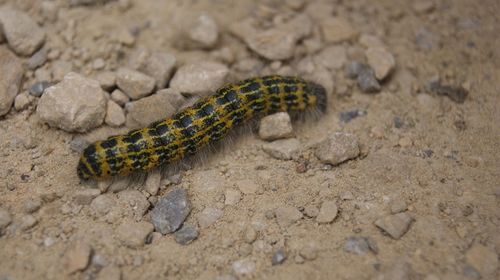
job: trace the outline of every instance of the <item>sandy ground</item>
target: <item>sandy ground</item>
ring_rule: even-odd
[[[126,63],[128,54],[139,47],[172,52],[179,63],[206,58],[210,50],[188,50],[177,44],[185,19],[203,10],[214,18],[219,28],[218,48],[224,47],[239,50],[230,66],[249,56],[267,65],[272,63],[249,50],[228,30],[243,18],[285,15],[290,12],[307,14],[317,23],[323,14],[346,17],[361,34],[373,34],[381,39],[396,59],[396,68],[377,94],[364,94],[339,71],[331,75],[334,86],[327,112],[320,120],[294,124],[294,134],[306,147],[302,155],[310,162],[307,172],[297,172],[297,162],[274,159],[261,150],[262,141],[252,131],[236,137],[227,149],[211,155],[188,171],[182,171],[178,186],[187,190],[192,209],[185,223],[198,225],[198,215],[206,208],[222,210],[222,217],[206,228],[197,226],[199,237],[188,245],[179,245],[172,234],[149,236],[145,245],[127,246],[117,229],[126,220],[150,221],[149,212],[137,218],[137,206],[117,193],[107,192],[112,204],[107,215],[98,215],[89,202],[78,200],[78,194],[90,187],[79,182],[75,170],[79,154],[70,149],[71,140],[78,135],[44,125],[34,110],[36,103],[21,111],[12,110],[0,120],[0,207],[10,214],[11,221],[0,237],[0,279],[146,279],[156,278],[181,279],[498,279],[500,246],[500,152],[498,146],[500,142],[500,74],[499,5],[497,1],[437,0],[428,9],[405,1],[390,0],[324,1],[332,13],[314,1],[160,1],[118,1],[100,5],[69,7],[65,1],[0,1],[11,4],[33,16],[47,32],[46,44],[52,48],[86,49],[92,58],[114,50],[103,50],[108,36],[96,37],[95,33],[118,34],[124,29],[141,29],[133,43],[108,56],[110,71]],[[313,155],[311,145],[338,131],[354,133],[361,144],[361,157],[333,167],[323,165]],[[287,226],[278,225],[274,210],[289,205],[301,212],[317,210],[326,200],[335,202],[339,211],[333,222],[321,224],[306,215]],[[425,85],[437,76],[447,84],[465,87],[470,92],[462,105],[446,97],[426,93]],[[374,224],[378,219],[391,216],[391,210],[408,214],[413,221],[400,238],[393,238]],[[258,187],[246,191],[235,205],[225,205],[224,199],[227,189],[235,189],[242,180],[253,180]],[[350,237],[366,237],[377,247],[356,253],[345,248]],[[418,48],[415,36],[424,27],[437,38],[429,49]],[[60,9],[56,21],[44,20],[40,2],[54,2]],[[366,114],[346,123],[340,120],[339,113],[355,109],[365,110]],[[110,129],[105,125],[86,136],[98,138],[121,129]],[[272,257],[280,249],[284,250],[286,258],[282,264],[272,265]],[[32,70],[24,76],[23,89],[28,89],[36,79]],[[90,77],[95,71],[84,64],[73,69]],[[284,60],[283,65],[291,65],[303,55],[297,51],[293,58]],[[167,194],[175,185],[162,186],[156,197]],[[342,45],[348,48],[361,45],[355,40]],[[74,32],[73,39],[64,41],[68,32]],[[148,201],[155,203],[157,199],[153,196]],[[320,40],[320,49],[327,44]]]

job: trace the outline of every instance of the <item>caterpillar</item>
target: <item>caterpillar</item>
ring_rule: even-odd
[[[298,77],[272,75],[247,79],[234,84],[228,84],[216,90],[215,94],[202,98],[193,105],[177,113],[173,117],[151,123],[148,127],[132,130],[124,135],[112,136],[103,141],[98,141],[85,148],[80,157],[77,167],[77,174],[82,180],[91,179],[103,179],[118,175],[126,175],[135,171],[146,171],[164,164],[172,163],[180,160],[186,156],[195,154],[206,145],[216,142],[228,133],[230,129],[254,117],[267,115],[278,112],[301,112],[309,110],[326,111],[327,97],[324,87],[316,83],[304,80]]]

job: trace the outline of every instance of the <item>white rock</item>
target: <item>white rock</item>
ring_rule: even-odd
[[[203,211],[198,214],[198,223],[201,228],[206,228],[210,226],[215,223],[218,219],[222,217],[223,213],[223,211],[219,209],[206,207]]]
[[[338,211],[338,209],[335,202],[333,201],[324,201],[321,206],[319,212],[319,213],[316,218],[317,223],[330,223],[336,218]]]
[[[317,65],[321,65],[331,70],[337,70],[342,68],[347,61],[347,56],[346,49],[342,46],[338,45],[334,45],[324,49],[314,57],[314,61]]]
[[[155,81],[153,78],[142,73],[131,69],[125,68],[120,68],[117,72],[117,86],[126,94],[132,99],[139,99],[143,97],[148,96],[153,90],[155,86]]]
[[[288,138],[293,136],[293,129],[290,117],[288,113],[284,112],[280,112],[265,117],[261,119],[259,129],[259,137],[264,140],[269,140],[267,141],[274,140],[284,138]]]
[[[366,50],[366,55],[368,63],[374,70],[376,76],[379,81],[384,79],[393,72],[396,65],[395,59],[393,55],[383,48],[377,47],[373,47]]]
[[[157,92],[157,93],[133,102],[127,103],[125,107],[127,112],[126,121],[127,127],[132,128],[137,128],[146,126],[155,121],[169,117],[171,117],[177,110],[184,99],[178,90],[166,89]]]
[[[2,24],[4,33],[10,47],[19,55],[28,56],[32,54],[42,46],[45,40],[45,32],[36,22],[33,17],[23,12],[13,8],[4,6],[5,7],[0,8],[0,23]]]
[[[266,153],[273,157],[277,159],[285,160],[289,160],[295,157],[300,153],[301,149],[301,145],[300,141],[294,138],[289,139],[283,139],[274,141],[269,143],[265,143],[262,148]]]
[[[124,124],[125,124],[126,119],[123,110],[118,104],[111,100],[110,99],[107,103],[107,110],[106,114],[105,121],[106,124],[114,127],[118,127]]]
[[[333,165],[339,164],[347,160],[352,159],[358,156],[360,152],[359,145],[356,137],[352,134],[340,132],[332,134],[324,140],[318,144],[315,150],[315,155],[321,162]]]
[[[76,131],[83,132],[102,124],[106,113],[106,104],[107,100],[104,92],[97,81],[89,79],[75,73],[68,73],[61,82],[51,87],[47,88],[38,103],[37,112],[42,120],[52,126],[60,128],[67,131]]]
[[[229,70],[226,65],[215,62],[204,61],[202,62],[184,65],[178,69],[170,83],[170,87],[184,93],[198,95],[206,95],[213,94],[215,90],[222,86],[229,72]]]
[[[4,47],[0,47],[0,116],[7,114],[11,107],[19,91],[20,85],[24,72],[23,68],[22,63],[11,51]]]
[[[321,30],[325,41],[331,43],[337,43],[354,39],[358,34],[355,28],[346,20],[342,18],[336,17],[330,17],[323,19],[320,23]]]

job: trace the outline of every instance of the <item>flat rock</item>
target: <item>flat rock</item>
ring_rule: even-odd
[[[494,274],[497,270],[499,266],[498,256],[495,251],[483,245],[476,243],[467,251],[465,255],[467,263],[473,267],[477,272],[479,272],[484,279],[494,276]]]
[[[151,77],[154,78],[156,87],[158,89],[163,89],[167,84],[172,75],[174,69],[177,61],[174,55],[169,53],[161,52],[150,52],[144,49],[140,49],[135,52],[131,56],[129,63],[130,67],[136,70],[146,74]]]
[[[303,215],[296,207],[288,206],[283,206],[276,209],[275,212],[277,222],[282,228],[286,228],[293,224],[299,220],[303,217]]]
[[[107,108],[105,120],[104,120],[106,124],[113,127],[117,127],[121,126],[125,123],[126,119],[125,114],[123,110],[117,103],[112,100],[108,100],[107,104]]]
[[[117,71],[116,78],[117,86],[126,94],[132,99],[135,100],[147,96],[152,92],[155,87],[155,80],[151,77],[138,71],[133,70],[128,68],[121,68]]]
[[[190,212],[191,210],[189,201],[187,199],[187,194],[186,190],[177,188],[173,190],[166,195],[160,198],[151,213],[151,218],[154,226],[157,231],[163,234],[170,233],[176,231],[182,224]]]
[[[203,210],[203,211],[199,213],[197,219],[198,219],[198,223],[201,228],[206,228],[210,226],[215,223],[218,219],[222,217],[223,213],[223,211],[219,209],[215,208],[208,207]]]
[[[146,126],[155,121],[170,117],[175,113],[184,99],[179,91],[171,89],[165,89],[154,94],[136,101],[127,103],[125,107],[126,111],[127,111],[126,122],[127,127],[132,129]]]
[[[276,140],[272,142],[263,144],[262,149],[268,154],[273,157],[277,159],[285,160],[289,160],[297,156],[300,151],[302,146],[299,140],[293,138],[290,139],[286,139]]]
[[[259,129],[259,137],[264,140],[268,140],[269,141],[284,138],[288,138],[293,136],[293,129],[290,117],[288,113],[284,112],[280,112],[270,115],[266,116],[261,119]]]
[[[90,245],[86,243],[81,241],[77,241],[69,246],[63,257],[63,260],[65,264],[67,273],[70,274],[80,271],[84,270],[88,266],[90,258],[92,251],[92,249]]]
[[[182,245],[186,245],[190,243],[196,239],[198,237],[199,233],[197,229],[193,226],[188,224],[184,224],[182,228],[175,232],[174,235],[176,242]]]
[[[3,27],[3,31],[9,45],[17,54],[25,56],[31,55],[41,47],[45,41],[45,32],[36,22],[33,17],[22,11],[9,7],[3,6],[5,7],[0,8],[0,22]]]
[[[197,95],[209,95],[214,93],[217,89],[223,85],[229,72],[228,66],[217,62],[204,61],[202,62],[187,64],[180,67],[176,72],[170,82],[170,87],[183,93]]]
[[[132,248],[139,248],[144,246],[147,236],[152,233],[154,228],[152,224],[148,222],[143,221],[139,222],[127,221],[117,227],[116,231],[121,242],[126,246]]]
[[[319,143],[315,150],[315,154],[318,159],[323,163],[334,165],[337,165],[347,160],[355,158],[359,155],[360,151],[358,141],[355,135],[349,133],[337,132],[327,137],[326,139]]]
[[[338,212],[338,208],[335,202],[333,201],[324,201],[321,206],[319,212],[319,213],[316,218],[317,223],[331,223],[337,216]]]
[[[330,17],[323,19],[320,23],[321,30],[325,41],[331,43],[337,43],[345,41],[352,40],[358,35],[358,31],[346,20],[342,18],[336,17]]]
[[[72,72],[67,74],[61,82],[51,87],[47,88],[38,103],[37,112],[41,120],[52,126],[71,132],[74,131],[83,132],[96,127],[103,123],[106,112],[106,104],[107,100],[104,92],[97,81],[86,78],[78,74]]]
[[[16,57],[12,52],[5,47],[1,46],[0,49],[0,117],[8,113],[19,91],[21,82],[24,72],[21,60]]]
[[[413,218],[409,214],[405,213],[397,213],[399,214],[390,215],[386,216],[375,221],[375,225],[383,230],[391,236],[392,238],[397,239],[401,238],[409,229],[411,222],[412,224]]]
[[[376,78],[379,80],[383,80],[387,77],[394,71],[396,64],[394,56],[384,48],[378,47],[370,47],[366,52],[367,60],[369,65],[374,69]]]

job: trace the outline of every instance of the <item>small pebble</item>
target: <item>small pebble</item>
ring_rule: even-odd
[[[409,229],[411,222],[412,224],[413,218],[409,214],[405,213],[397,213],[399,214],[390,215],[386,216],[375,221],[375,225],[383,230],[387,233],[394,239],[400,239]]]
[[[294,138],[289,139],[284,139],[276,140],[272,142],[263,144],[262,147],[263,151],[270,155],[272,157],[277,159],[286,160],[290,160],[298,155],[302,147],[300,141]]]
[[[375,241],[368,237],[351,236],[347,239],[345,244],[344,247],[344,251],[352,253],[359,255],[363,255],[371,251],[376,254],[378,253],[378,248],[375,242]]]
[[[490,277],[494,277],[495,272],[498,270],[499,264],[498,256],[494,249],[491,249],[481,244],[475,243],[466,253],[465,255],[467,263],[472,266],[475,270],[479,272],[484,279],[488,279]]]
[[[95,76],[95,78],[99,83],[102,89],[106,91],[109,91],[113,89],[116,85],[116,73],[109,71],[103,71],[105,72],[101,72]]]
[[[19,226],[21,230],[25,231],[30,229],[35,226],[38,222],[38,220],[33,216],[28,214],[28,215],[23,216],[21,219],[20,224]]]
[[[299,254],[305,259],[310,261],[316,259],[318,254],[318,249],[316,245],[312,243],[307,243],[309,244],[304,245],[300,251]]]
[[[358,141],[355,135],[348,133],[341,132],[337,132],[332,134],[326,139],[319,143],[315,150],[315,154],[318,159],[323,163],[334,165],[337,165],[350,159],[354,159],[360,154],[360,150],[359,146]]]
[[[29,95],[25,92],[18,94],[15,98],[14,103],[14,107],[16,111],[20,111],[25,109],[29,107],[32,103],[33,99],[33,97]]]
[[[319,213],[319,209],[315,206],[313,205],[309,205],[304,207],[304,214],[308,217],[313,218],[317,217]]]
[[[6,47],[1,45],[0,50],[0,116],[7,114],[11,108],[16,96],[19,92],[20,87],[24,72],[23,66],[21,60]],[[0,19],[0,25],[1,23],[1,17]]]
[[[236,261],[232,264],[232,268],[234,272],[238,275],[246,275],[250,274],[254,272],[256,268],[256,264],[252,261],[249,259],[243,259],[241,260]]]
[[[37,211],[41,208],[42,204],[42,202],[40,198],[38,197],[34,197],[36,198],[32,198],[25,201],[24,206],[24,211],[29,214]]]
[[[209,15],[204,13],[197,17],[194,24],[187,33],[190,40],[196,45],[198,45],[203,48],[209,48],[213,47],[216,43],[218,38],[218,27],[214,19]]]
[[[335,202],[333,201],[324,201],[321,206],[319,212],[319,213],[316,218],[317,223],[331,223],[336,217],[338,213],[338,208]]]
[[[277,222],[282,228],[286,228],[290,226],[301,219],[303,215],[296,207],[290,206],[283,206],[276,209],[275,212]]]
[[[146,197],[139,191],[134,189],[128,189],[118,193],[118,201],[125,204],[127,209],[131,209],[136,221],[141,220],[146,213],[150,206],[150,204]]]
[[[187,194],[186,190],[177,188],[168,193],[168,194],[160,198],[154,208],[151,212],[151,219],[156,230],[157,231],[163,234],[170,233],[176,231],[182,224],[187,217],[191,210],[190,204],[187,198]]]
[[[3,209],[0,208],[0,236],[7,226],[11,224],[12,220],[12,218],[10,214],[7,210]]]
[[[129,63],[130,67],[147,75],[155,79],[156,89],[164,89],[168,82],[171,77],[177,62],[175,56],[169,53],[159,52],[154,52],[152,53],[147,50],[140,48],[133,53],[130,58]]]
[[[186,245],[197,239],[197,238],[199,234],[197,229],[193,226],[188,224],[184,224],[181,229],[180,229],[174,233],[174,235],[176,242],[182,245]]]
[[[70,274],[80,271],[84,270],[88,266],[92,252],[92,249],[90,245],[82,241],[77,241],[69,246],[69,247],[63,256],[63,261],[66,267],[66,271]]]
[[[235,184],[240,191],[244,194],[248,195],[257,193],[260,187],[254,180],[247,179],[243,179],[236,182]]]
[[[147,236],[152,233],[154,228],[152,224],[148,222],[142,221],[140,222],[126,221],[116,228],[115,232],[117,233],[118,237],[124,245],[133,249],[143,247],[145,244]]]
[[[235,189],[227,189],[225,192],[225,205],[236,205],[241,199],[241,192]]]
[[[314,61],[317,65],[321,65],[325,67],[330,70],[337,70],[342,68],[346,64],[347,60],[347,55],[345,47],[341,45],[336,45],[330,46],[324,49],[314,57]]]
[[[364,116],[368,113],[364,110],[356,109],[354,110],[341,112],[339,115],[340,120],[345,123],[347,123],[358,117],[363,116]]]
[[[96,189],[88,188],[83,190],[78,190],[75,194],[75,202],[79,205],[87,205],[91,204],[92,200],[101,194],[99,189]]]
[[[439,95],[443,96],[447,96],[449,98],[453,101],[460,104],[464,103],[467,97],[469,92],[464,88],[461,86],[457,86],[443,85],[438,81],[433,81],[428,84],[427,89],[430,92]]]
[[[130,98],[124,93],[120,90],[118,89],[116,89],[110,94],[111,100],[115,101],[118,105],[123,106],[128,102],[130,101]]]
[[[107,105],[107,109],[106,116],[104,122],[108,125],[113,127],[117,127],[121,126],[125,123],[126,119],[125,114],[123,110],[118,104],[111,100],[108,100]]]
[[[371,47],[366,51],[366,55],[368,63],[375,72],[376,78],[380,81],[386,78],[394,71],[396,64],[394,56],[384,48],[376,47]]]
[[[244,238],[245,242],[249,243],[253,243],[256,240],[257,236],[257,231],[252,227],[248,227],[244,234]]]
[[[359,34],[348,21],[342,18],[336,17],[328,17],[321,21],[320,25],[324,40],[330,43],[338,43],[354,39]]]
[[[125,68],[121,68],[117,71],[116,78],[116,82],[118,87],[127,95],[134,100],[147,96],[152,92],[155,86],[155,81],[153,78],[142,73],[131,69]]]
[[[46,81],[39,81],[41,82],[36,82],[31,86],[29,91],[30,95],[37,97],[41,97],[44,92],[46,88],[50,87],[52,85],[50,82]]]
[[[359,87],[363,92],[368,93],[375,93],[380,91],[381,87],[379,83],[376,78],[375,73],[373,69],[369,67],[364,67],[357,77],[357,83]]]
[[[196,95],[207,95],[211,94],[221,86],[223,85],[229,73],[229,70],[227,66],[223,64],[215,62],[204,61],[197,63],[182,65],[176,72],[170,82],[170,87],[184,93]]]
[[[119,267],[113,265],[110,265],[106,266],[100,270],[96,278],[96,280],[121,280],[122,278],[122,273]]]
[[[397,199],[391,203],[390,208],[392,214],[395,214],[406,211],[407,209],[407,205],[405,201]]]
[[[91,201],[90,207],[97,215],[98,216],[103,216],[110,212],[113,207],[114,207],[116,203],[115,201],[110,194],[105,194],[97,196],[92,202]]]
[[[203,211],[199,213],[197,219],[198,219],[198,223],[201,228],[206,228],[210,226],[215,223],[218,219],[222,217],[223,213],[223,211],[219,209],[207,207]]]
[[[285,260],[286,259],[286,255],[284,250],[283,248],[279,248],[272,257],[272,265],[278,265],[282,264]]]
[[[290,116],[285,112],[280,112],[265,117],[261,119],[259,129],[259,136],[261,139],[269,141],[284,138],[289,138],[293,136],[293,128],[291,122]]]
[[[414,11],[418,14],[425,14],[430,12],[434,10],[435,6],[434,0],[419,0],[421,1],[417,1],[413,2],[412,7]]]
[[[343,200],[353,200],[355,198],[353,194],[351,194],[353,193],[349,191],[345,191],[340,194],[340,199]]]

